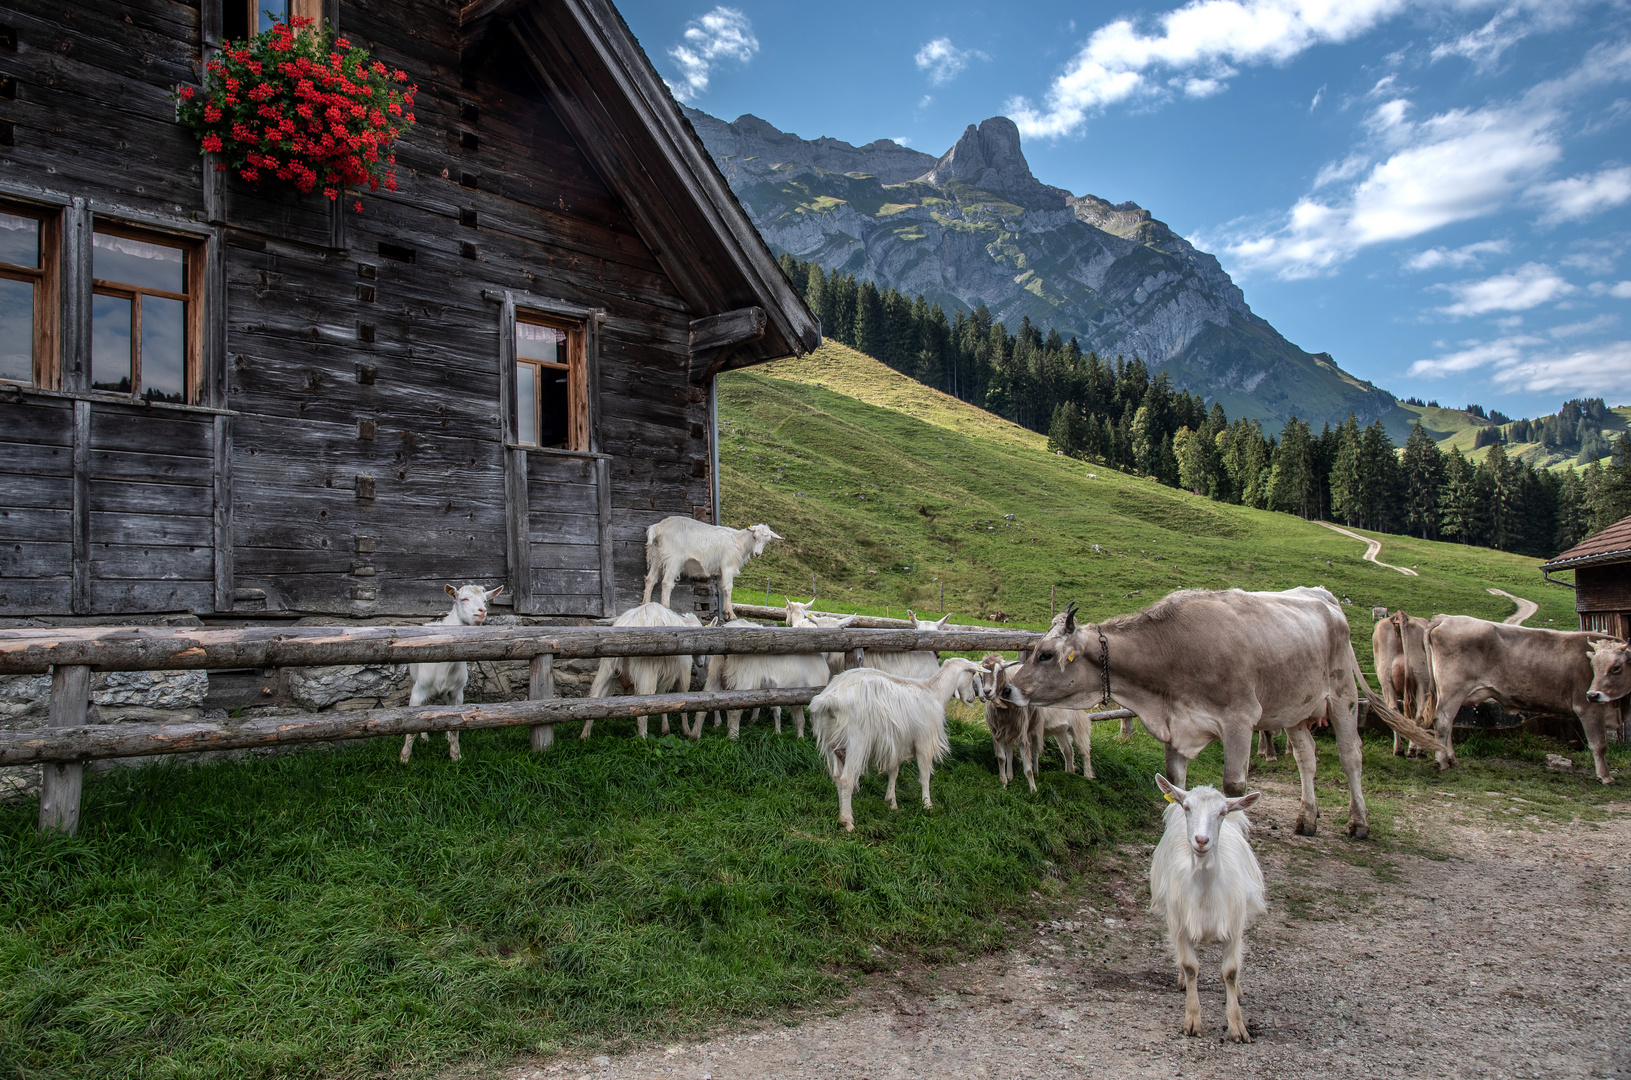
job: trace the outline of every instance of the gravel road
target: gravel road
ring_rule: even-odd
[[[1252,1045],[1226,1043],[1217,947],[1202,951],[1202,1002],[1208,1035],[1182,1037],[1182,1000],[1159,926],[1147,912],[1147,848],[1125,848],[1105,860],[1102,890],[1032,930],[1007,953],[936,969],[913,965],[870,976],[829,1014],[798,1023],[723,1032],[706,1042],[644,1049],[628,1055],[529,1061],[487,1075],[496,1080],[687,1078],[691,1080],[892,1078],[1241,1077],[1261,1078],[1396,1077],[1631,1077],[1631,803],[1616,803],[1607,822],[1526,828],[1479,809],[1460,816],[1443,797],[1400,803],[1399,817],[1418,821],[1430,857],[1349,841],[1328,815],[1317,838],[1294,837],[1295,792],[1270,785],[1255,812],[1256,844],[1270,887],[1270,914],[1250,935],[1241,985]]]

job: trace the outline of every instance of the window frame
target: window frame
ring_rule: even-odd
[[[512,330],[512,338],[516,343],[511,393],[513,413],[511,425],[516,445],[532,450],[590,452],[592,447],[590,411],[589,406],[587,349],[588,327],[584,319],[574,319],[527,307],[517,303],[514,315],[515,324],[546,326],[564,332],[566,336],[563,346],[568,360],[553,363],[520,356],[519,334]],[[567,370],[567,436],[565,445],[543,445],[538,440],[538,429],[542,421],[542,395],[544,369]],[[520,369],[524,366],[533,369],[533,402],[534,430],[528,434],[520,431]]]
[[[0,261],[0,278],[29,282],[33,287],[31,358],[31,382],[0,378],[0,385],[56,390],[61,380],[60,324],[61,316],[61,208],[36,205],[0,198],[0,212],[38,222],[38,265],[35,269]]]
[[[185,347],[183,369],[184,387],[183,402],[170,404],[201,405],[206,395],[204,354],[205,334],[205,268],[207,239],[147,228],[98,215],[92,223],[91,264],[87,269],[89,288],[87,308],[96,296],[110,296],[131,300],[131,391],[125,392],[91,387],[95,364],[90,341],[86,343],[88,367],[85,377],[88,392],[123,400],[142,401],[141,297],[147,295],[184,302]],[[183,291],[179,293],[94,277],[94,234],[111,235],[182,251]]]

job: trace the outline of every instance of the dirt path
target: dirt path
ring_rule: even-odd
[[[1290,836],[1297,805],[1289,787],[1269,788],[1253,818],[1271,896],[1269,917],[1250,934],[1242,986],[1252,1045],[1222,1043],[1223,1005],[1216,946],[1203,951],[1202,1000],[1208,1035],[1181,1036],[1182,1002],[1160,928],[1146,911],[1148,848],[1125,848],[1106,870],[1106,895],[1064,911],[1005,954],[935,970],[912,966],[872,976],[832,1015],[621,1056],[536,1062],[488,1075],[505,1080],[690,1078],[694,1080],[959,1078],[1204,1077],[1291,1080],[1336,1077],[1631,1077],[1631,803],[1606,823],[1508,830],[1482,810],[1476,825],[1454,822],[1443,797],[1399,805],[1453,858],[1426,858],[1341,838],[1341,822],[1326,819],[1316,839]]]
[[[1491,587],[1487,589],[1488,593],[1506,598],[1513,601],[1517,606],[1516,612],[1505,619],[1504,623],[1512,625],[1522,625],[1538,611],[1538,605],[1534,602],[1514,595],[1503,590]]]
[[[1368,538],[1344,528],[1322,521],[1321,525],[1336,532],[1366,544],[1366,550],[1362,558],[1384,568],[1393,569],[1407,576],[1419,576],[1416,570],[1382,562],[1376,557],[1381,547],[1380,541]]]

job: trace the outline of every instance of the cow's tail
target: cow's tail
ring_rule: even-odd
[[[1365,679],[1361,675],[1357,681],[1368,707],[1393,730],[1417,745],[1436,752],[1448,750],[1434,732],[1390,706],[1377,694],[1373,693]]]

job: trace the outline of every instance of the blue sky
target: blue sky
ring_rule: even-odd
[[[1547,414],[1572,395],[1605,396],[1611,405],[1631,404],[1631,3],[1578,0],[1197,0],[1191,3],[939,2],[710,5],[626,0],[619,6],[659,70],[687,102],[728,120],[748,111],[807,138],[827,135],[860,144],[885,136],[938,155],[970,124],[1001,113],[1019,122],[1032,170],[1047,184],[1141,205],[1223,262],[1258,313],[1304,349],[1330,352],[1344,368],[1393,391],[1459,406],[1473,401],[1517,416]]]

